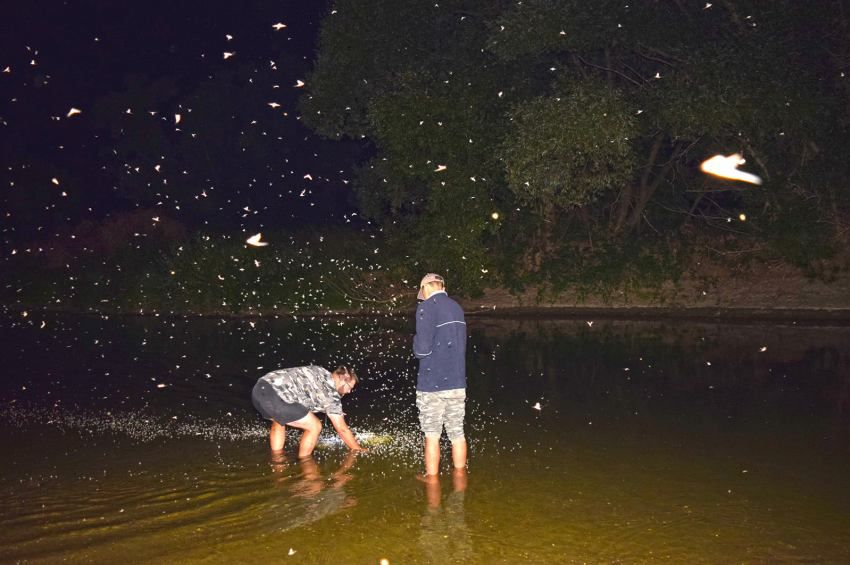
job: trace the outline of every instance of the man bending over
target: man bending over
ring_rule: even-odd
[[[363,450],[345,421],[340,399],[353,390],[358,381],[354,371],[342,366],[331,372],[317,365],[276,370],[265,375],[258,380],[252,392],[252,403],[261,415],[272,422],[269,436],[271,451],[282,452],[285,441],[285,425],[303,430],[298,452],[298,458],[309,457],[313,451],[323,425],[314,412],[325,412],[342,441],[353,451]]]

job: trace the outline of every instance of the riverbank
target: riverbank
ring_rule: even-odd
[[[766,265],[726,267],[722,265],[704,263],[698,265],[679,280],[666,282],[658,288],[641,288],[617,291],[606,295],[586,293],[574,288],[556,292],[549,288],[530,288],[520,293],[512,293],[504,289],[487,289],[480,298],[460,300],[466,312],[499,312],[503,315],[577,315],[647,317],[680,317],[746,319],[801,319],[850,320],[850,273],[846,268],[838,271],[828,280],[807,276],[800,270],[787,265]]]
[[[599,294],[580,288],[569,288],[558,291],[548,286],[529,286],[519,292],[500,287],[486,288],[482,294],[474,298],[454,295],[450,275],[448,292],[456,297],[468,315],[479,316],[653,318],[721,319],[725,320],[850,321],[850,259],[831,263],[835,267],[829,277],[814,277],[786,264],[755,264],[747,266],[701,262],[696,264],[677,281],[668,281],[659,286],[631,287]],[[207,288],[205,300],[182,305],[175,299],[173,308],[140,297],[133,308],[119,301],[100,299],[98,305],[87,308],[68,300],[39,303],[31,299],[2,305],[6,313],[42,312],[99,315],[164,316],[241,318],[282,316],[300,318],[319,316],[408,316],[415,308],[415,290],[407,280],[400,284],[387,273],[357,282],[358,294],[373,298],[356,298],[346,292],[344,301],[337,298],[332,306],[323,300],[336,285],[321,289],[322,280],[301,281],[301,292],[315,297],[312,304],[288,304],[283,301],[273,307],[265,306],[261,295],[255,305],[240,308],[222,304],[227,301],[215,296],[217,287]],[[286,284],[286,273],[279,273],[281,284]],[[238,284],[231,294],[241,294]]]

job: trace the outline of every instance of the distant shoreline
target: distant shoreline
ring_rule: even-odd
[[[472,318],[556,319],[601,320],[684,320],[730,322],[785,322],[810,324],[820,322],[850,326],[850,308],[786,308],[698,307],[691,308],[644,306],[544,306],[504,306],[464,305],[465,314]],[[267,318],[299,319],[323,317],[344,318],[382,317],[393,318],[402,318],[414,315],[414,307],[382,310],[355,309],[347,310],[332,309],[317,311],[198,312],[160,311],[95,311],[15,306],[3,305],[2,310],[8,316],[21,316],[24,311],[29,316],[40,314],[76,316],[217,318],[232,319]]]

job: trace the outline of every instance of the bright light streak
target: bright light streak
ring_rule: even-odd
[[[742,171],[737,170],[737,167],[745,163],[745,161],[740,154],[736,153],[728,156],[716,155],[708,159],[701,164],[700,169],[704,172],[716,176],[733,180],[738,180],[758,185],[762,183],[761,178],[756,175]]]
[[[260,247],[267,246],[269,243],[261,241],[262,234],[259,233],[247,239],[246,242],[249,245]]]

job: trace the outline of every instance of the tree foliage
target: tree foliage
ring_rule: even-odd
[[[494,256],[516,256],[515,246],[527,246],[539,259],[516,262],[516,269],[536,270],[567,247],[593,252],[587,237],[615,242],[637,237],[646,242],[683,238],[697,230],[708,234],[732,229],[742,238],[766,238],[801,199],[829,199],[833,208],[819,207],[818,223],[830,214],[847,214],[848,197],[835,171],[848,169],[826,146],[848,147],[848,87],[839,81],[850,50],[848,36],[832,32],[836,20],[849,29],[838,2],[823,1],[804,7],[790,0],[703,3],[658,0],[633,4],[604,0],[589,3],[576,0],[453,0],[431,4],[409,0],[339,0],[323,23],[317,59],[300,107],[305,124],[329,138],[365,138],[372,143],[375,158],[361,167],[356,188],[363,211],[396,237],[409,240],[427,269],[450,265],[473,291],[495,263],[504,279],[514,274]],[[745,188],[704,177],[697,165],[712,154],[743,152],[750,168],[766,179],[762,189]],[[750,219],[746,224],[727,225],[741,213]],[[488,220],[493,211],[500,212],[500,221]]]
[[[633,138],[637,132],[633,111],[625,104],[619,92],[600,83],[586,81],[567,85],[566,92],[521,103],[509,115],[511,128],[504,142],[504,159],[507,184],[521,202],[542,210],[551,207],[565,209],[586,205],[598,199],[604,192],[618,188],[631,180],[635,165]]]

